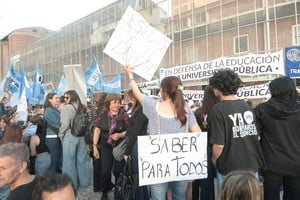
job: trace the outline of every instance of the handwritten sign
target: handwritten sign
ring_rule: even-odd
[[[160,68],[160,77],[161,81],[164,77],[171,76],[178,76],[182,81],[199,80],[208,78],[212,76],[216,70],[227,68],[231,69],[240,75],[245,76],[250,76],[272,74],[285,75],[284,61],[283,50],[276,52],[268,54],[251,54],[243,56],[237,57],[222,57],[215,59],[211,61],[202,62],[198,62],[190,64],[180,66],[176,66],[171,68]]]
[[[199,179],[207,177],[207,132],[199,132],[197,133],[182,133],[168,134],[145,136],[138,136],[139,182],[140,186],[172,181],[189,180]]]
[[[134,68],[134,72],[145,79],[149,81],[151,80],[172,40],[167,37],[149,25],[145,19],[137,12],[129,6],[119,22],[119,23],[111,37],[103,52],[111,57],[124,66],[128,64]]]

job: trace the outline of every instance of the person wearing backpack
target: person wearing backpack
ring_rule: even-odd
[[[62,172],[70,176],[74,185],[76,189],[80,188],[84,188],[90,185],[91,181],[91,177],[90,160],[86,146],[85,139],[84,135],[78,135],[77,129],[79,129],[82,127],[76,126],[82,124],[81,118],[76,119],[76,117],[86,115],[86,108],[81,102],[80,98],[75,90],[68,90],[64,95],[65,100],[66,104],[61,112],[61,125],[59,131],[59,136],[62,142],[63,150],[63,157]],[[76,123],[73,123],[75,119]],[[81,119],[78,121],[76,120]]]

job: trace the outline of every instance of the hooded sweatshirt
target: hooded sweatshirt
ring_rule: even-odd
[[[300,105],[297,101],[296,97],[286,98],[288,97],[272,97],[270,100],[257,106],[254,111],[256,116],[258,130],[261,136],[261,144],[266,163],[266,170],[283,174],[300,176]]]

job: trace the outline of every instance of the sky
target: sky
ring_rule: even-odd
[[[117,0],[0,0],[0,40],[14,30],[19,28],[30,27],[43,27],[52,30],[58,30],[63,27],[79,19],[88,15],[93,12],[102,8]]]

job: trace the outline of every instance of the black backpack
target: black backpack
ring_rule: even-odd
[[[84,109],[80,112],[78,112],[78,111],[74,105],[72,103],[72,105],[76,112],[76,114],[73,120],[73,122],[71,126],[71,131],[72,135],[77,137],[81,137],[86,135],[86,133],[88,126],[88,115],[84,110]]]

